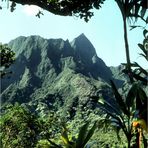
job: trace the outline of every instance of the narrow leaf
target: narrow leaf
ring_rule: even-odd
[[[102,98],[100,102],[100,98],[99,101],[99,102],[103,104],[102,105],[113,113],[115,113],[120,116],[122,116],[122,113],[119,106],[116,105],[116,106],[103,99]],[[102,102],[102,100],[103,100],[103,101]]]
[[[67,130],[64,126],[63,128],[63,132],[61,134],[61,138],[66,145],[69,144],[69,140],[67,132]]]
[[[121,137],[120,137],[119,133],[121,129],[119,126],[117,126],[115,127],[117,138],[120,142],[121,141]]]
[[[87,129],[89,125],[89,122],[88,122],[82,126],[79,133],[78,138],[76,142],[76,148],[78,148],[82,146],[85,139],[87,133]]]
[[[141,17],[143,18],[146,12],[146,9],[143,8],[141,11]]]
[[[140,76],[138,74],[132,73],[133,77],[137,80],[139,80],[144,84],[142,85],[147,85],[148,81],[147,79]]]
[[[143,32],[144,37],[146,38],[146,33],[147,35],[148,31],[145,29]]]
[[[54,148],[62,148],[62,147],[56,144],[52,141],[48,139],[48,140],[51,144],[53,147]]]
[[[136,4],[135,6],[135,10],[134,15],[137,16],[138,16],[139,11],[140,7],[140,5]],[[143,14],[143,13],[142,12],[142,14]]]
[[[142,44],[139,43],[138,45],[141,50],[142,50],[145,55],[147,55],[147,52]]]
[[[146,104],[148,100],[148,98],[144,90],[140,87],[139,88],[138,92],[143,103],[144,104]]]
[[[148,74],[146,70],[141,67],[137,62],[134,62],[135,65],[140,68],[140,70],[143,74],[147,75]]]
[[[104,111],[107,115],[111,117],[117,121],[118,121],[118,125],[119,125],[121,129],[122,127],[123,132],[126,134],[128,134],[127,131],[125,123],[120,117],[115,114],[114,114],[107,109],[103,106],[102,107],[100,103],[100,110],[101,108],[103,112]]]
[[[136,99],[137,85],[138,84],[133,84],[128,93],[126,99],[126,104],[128,107],[128,108],[132,107],[133,103],[134,105],[134,100]]]
[[[139,55],[143,56],[148,62],[148,57],[141,53]]]
[[[94,133],[95,130],[97,126],[97,122],[96,121],[90,130],[89,130],[85,139],[82,146],[83,148],[90,139]]]
[[[122,122],[121,118],[117,115],[113,113],[105,107],[103,106],[102,105],[102,104],[98,102],[100,106],[100,110],[101,108],[102,110],[103,111],[108,115],[114,119],[116,119],[119,123],[122,128]]]
[[[130,31],[138,27],[143,27],[141,26],[135,25],[137,26],[130,26]]]
[[[136,100],[136,110],[138,111],[142,110],[143,105],[142,102],[141,97],[140,99],[140,95],[137,91]]]
[[[122,109],[123,113],[127,115],[128,117],[130,114],[127,109],[126,106],[126,105],[123,100],[120,94],[119,94],[117,89],[115,85],[111,79],[111,84],[115,97],[116,100],[121,109]]]

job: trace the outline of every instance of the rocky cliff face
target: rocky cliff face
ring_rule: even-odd
[[[13,73],[10,79],[2,79],[2,105],[6,104],[9,102],[13,103],[17,101],[17,102],[29,104],[36,110],[40,110],[40,106],[44,106],[45,110],[51,109],[58,110],[63,107],[63,112],[69,112],[70,114],[75,112],[73,107],[78,108],[82,108],[85,106],[89,106],[94,107],[94,103],[95,101],[90,99],[90,96],[99,95],[100,91],[104,93],[106,97],[110,95],[109,80],[113,78],[111,70],[105,64],[97,55],[95,50],[93,46],[83,33],[71,42],[60,39],[44,39],[39,36],[19,37],[9,43],[10,48],[12,48],[16,54],[16,62],[12,65],[11,69]]]

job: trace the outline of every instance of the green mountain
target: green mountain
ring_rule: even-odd
[[[60,111],[61,114],[69,114],[70,118],[74,117],[77,111],[88,107],[90,109],[96,109],[96,100],[90,98],[93,96],[102,96],[107,99],[112,96],[110,87],[109,83],[110,79],[114,80],[119,87],[123,84],[123,80],[115,80],[114,75],[110,69],[110,68],[106,66],[102,59],[97,56],[95,49],[91,43],[83,33],[71,42],[67,40],[65,41],[62,39],[45,39],[39,36],[19,37],[13,40],[8,44],[11,49],[16,53],[16,60],[10,69],[14,72],[9,79],[6,78],[2,80],[2,106],[11,103],[19,102],[28,105],[35,111],[39,112],[43,111],[45,115],[47,111],[50,110]]]

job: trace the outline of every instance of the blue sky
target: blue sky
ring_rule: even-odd
[[[3,8],[0,12],[0,21],[1,19],[0,28],[0,42],[4,43],[8,43],[10,40],[14,39],[19,36],[39,35],[45,38],[63,38],[64,40],[69,39],[70,41],[82,33],[84,33],[94,46],[99,57],[103,59],[105,63],[109,66],[116,66],[120,64],[125,62],[125,54],[123,34],[123,27],[121,15],[115,2],[113,1],[106,1],[102,8],[99,10],[94,10],[94,16],[87,24],[84,20],[74,17],[68,17],[58,16],[50,13],[46,11],[43,11],[44,15],[39,18],[35,17],[36,9],[30,9],[26,6],[19,5],[16,10],[12,14],[7,7],[6,2],[2,4]],[[128,31],[130,48],[131,61],[136,61],[147,69],[147,64],[145,60],[137,55],[140,51],[136,43],[141,43],[143,40],[142,29],[138,28],[132,31]]]

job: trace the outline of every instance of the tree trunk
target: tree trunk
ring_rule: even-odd
[[[128,148],[130,148],[130,141],[128,141]]]
[[[131,138],[131,136],[128,136],[127,138],[128,144],[128,148],[130,148]]]
[[[132,84],[133,80],[131,73],[131,65],[130,58],[129,47],[128,40],[127,29],[126,16],[123,16],[123,20],[124,30],[124,39],[125,45],[126,57],[127,65],[128,75]]]

